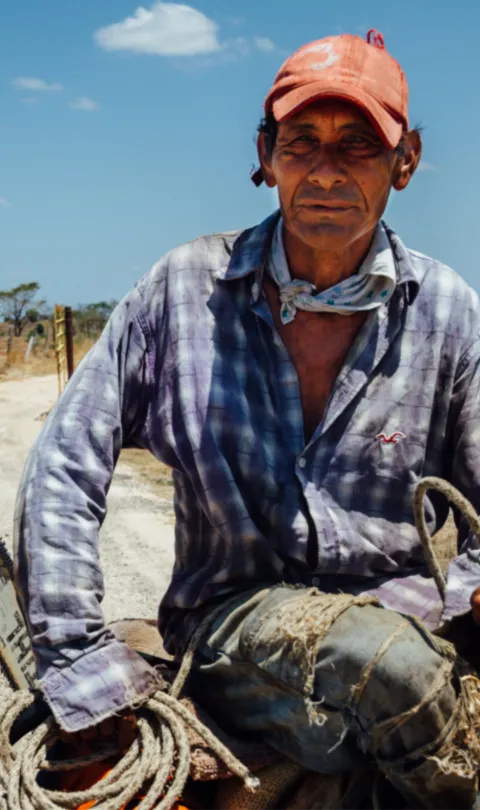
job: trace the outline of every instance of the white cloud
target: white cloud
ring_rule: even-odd
[[[250,54],[250,47],[248,42],[246,38],[242,37],[238,37],[232,41],[228,45],[229,49],[237,53],[241,56],[246,57]]]
[[[80,97],[71,102],[69,106],[73,109],[80,110],[88,112],[93,112],[97,111],[102,107],[99,103],[92,99],[87,97]]]
[[[10,208],[11,207],[11,203],[4,197],[0,197],[0,207],[6,208]]]
[[[150,8],[141,6],[136,9],[133,15],[121,21],[99,29],[94,34],[94,39],[99,46],[107,51],[127,51],[155,55],[175,57],[202,57],[221,54],[227,59],[249,56],[253,48],[264,53],[271,52],[275,49],[274,43],[266,37],[254,37],[252,43],[242,36],[221,42],[219,38],[219,25],[198,10],[188,5],[157,0]],[[233,25],[243,23],[243,18],[229,18]]]
[[[59,83],[48,83],[43,79],[32,77],[18,77],[13,79],[12,83],[16,88],[36,92],[57,92],[63,90],[63,86]]]
[[[150,9],[143,7],[137,8],[133,15],[120,22],[101,28],[95,32],[94,38],[98,45],[108,51],[132,51],[140,53],[168,56],[192,56],[209,54],[220,50],[222,46],[217,37],[218,25],[199,11],[187,5],[165,2],[155,2]]]
[[[417,171],[422,172],[432,172],[437,171],[437,167],[430,163],[423,161],[421,161],[417,167]]]
[[[257,49],[262,52],[267,53],[273,52],[275,50],[275,46],[273,42],[269,38],[263,37],[254,37],[254,44]]]

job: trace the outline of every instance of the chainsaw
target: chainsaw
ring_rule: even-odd
[[[35,687],[36,679],[34,657],[26,624],[17,597],[14,581],[13,562],[9,552],[1,537],[0,540],[0,667],[13,689],[31,689]]]

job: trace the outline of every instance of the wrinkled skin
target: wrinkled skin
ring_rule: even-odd
[[[362,111],[353,104],[339,99],[329,99],[313,103],[279,125],[277,138],[272,152],[261,133],[257,141],[263,177],[270,188],[277,186],[285,229],[284,235],[287,254],[296,277],[311,280],[319,291],[354,273],[367,251],[377,224],[383,214],[392,188],[400,192],[407,187],[421,157],[421,138],[417,131],[404,133],[401,150],[388,149]]]

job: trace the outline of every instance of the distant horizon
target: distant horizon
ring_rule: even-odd
[[[244,1],[237,6],[209,0],[191,5],[150,1],[140,8],[131,0],[85,0],[77,5],[51,0],[47,5],[28,0],[6,8],[2,17],[0,87],[4,126],[0,189],[0,289],[9,289],[22,281],[37,280],[47,301],[73,305],[111,299],[120,300],[164,253],[200,235],[256,225],[273,211],[275,197],[269,189],[253,187],[249,172],[256,161],[255,132],[262,113],[262,102],[275,74],[287,55],[312,38],[347,32],[364,35],[372,26],[383,32],[387,49],[400,61],[410,83],[410,122],[423,125],[424,152],[420,169],[407,192],[392,195],[385,218],[407,246],[447,263],[480,291],[476,254],[477,200],[480,177],[477,148],[480,111],[474,101],[478,92],[477,37],[480,21],[480,4],[464,4],[461,14],[446,3],[431,7],[405,0],[400,21],[397,7],[375,0],[362,7],[353,0],[328,5],[308,0],[299,0],[294,12],[287,0]]]

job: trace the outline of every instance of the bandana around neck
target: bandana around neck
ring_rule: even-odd
[[[355,312],[373,310],[387,303],[394,291],[396,284],[396,269],[392,250],[384,226],[379,222],[370,249],[358,272],[326,290],[315,295],[315,287],[311,282],[291,278],[283,241],[283,220],[281,216],[274,233],[267,265],[268,272],[279,288],[281,307],[281,320],[284,325],[294,321],[297,309],[316,312],[328,312],[349,315]]]

